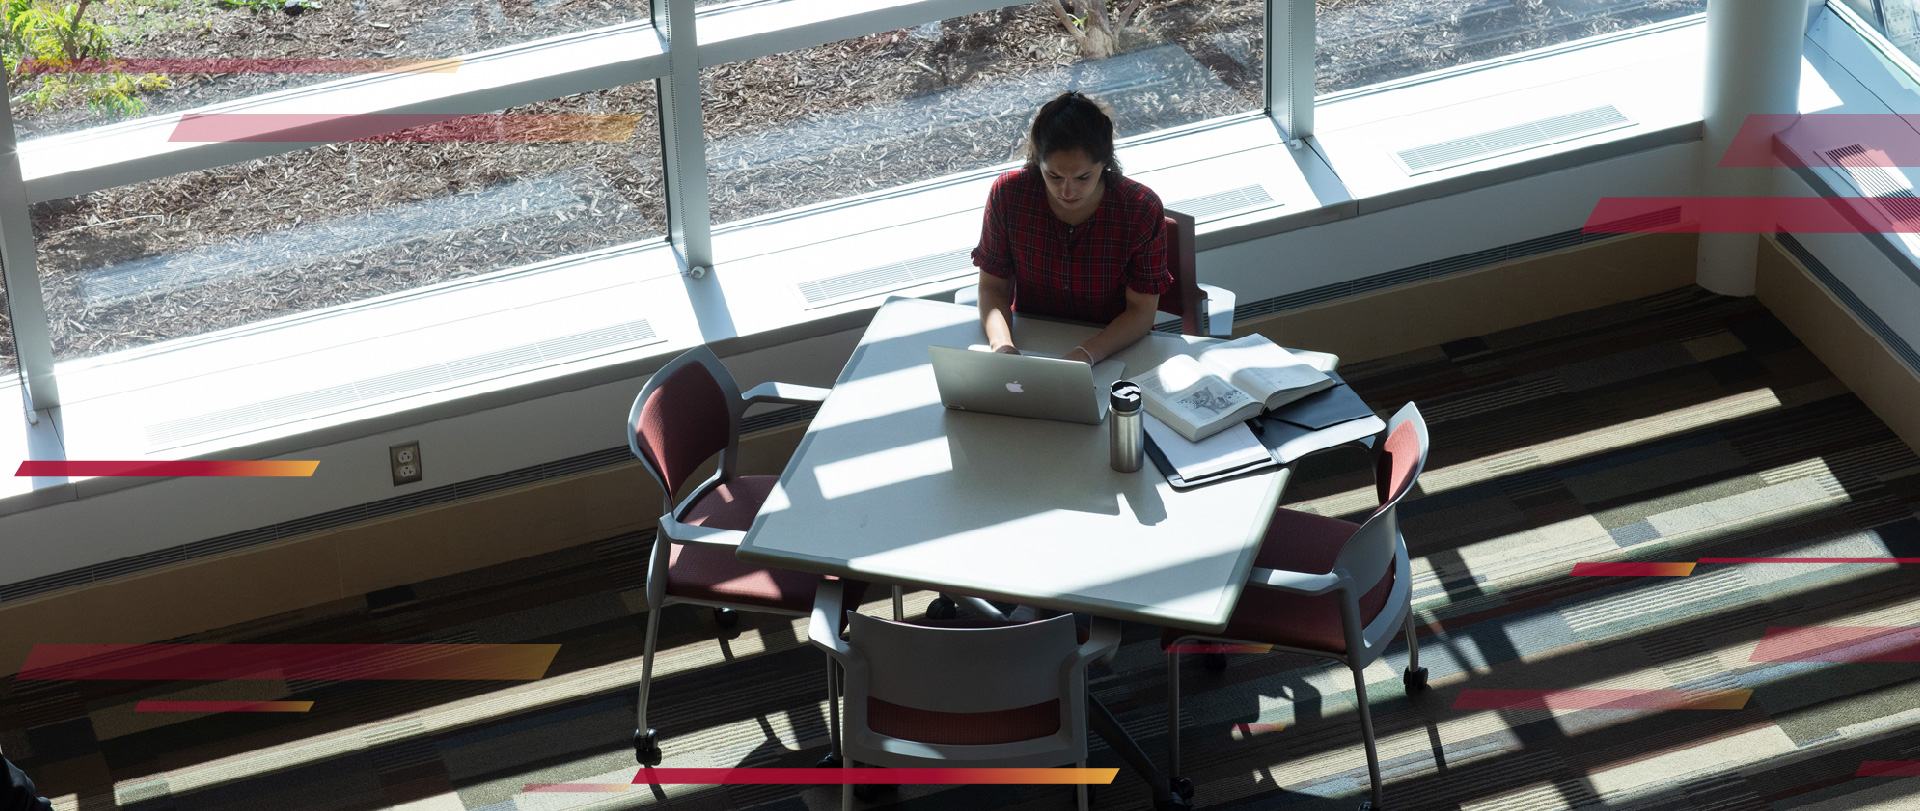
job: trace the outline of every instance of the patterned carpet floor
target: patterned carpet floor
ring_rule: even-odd
[[[1855,776],[1866,761],[1920,760],[1920,662],[1753,662],[1762,634],[1774,626],[1913,626],[1920,611],[1920,568],[1887,563],[1701,563],[1686,577],[1571,577],[1576,562],[1775,557],[1920,557],[1920,460],[1758,303],[1688,289],[1344,368],[1344,376],[1382,412],[1415,399],[1431,423],[1434,450],[1419,491],[1400,508],[1414,563],[1414,602],[1432,689],[1408,697],[1401,685],[1402,647],[1366,671],[1387,775],[1387,809],[1544,809],[1920,809],[1920,779]],[[527,793],[529,783],[623,784],[635,774],[630,744],[642,633],[646,535],[624,537],[196,635],[178,642],[559,642],[548,677],[535,682],[210,682],[0,681],[0,746],[67,809],[152,811],[365,810],[516,811],[653,807],[795,811],[835,807],[837,789],[747,786]],[[1367,785],[1352,686],[1345,668],[1305,657],[1235,654],[1221,673],[1190,657],[1184,672],[1185,762],[1202,809],[1353,809]],[[810,766],[826,749],[823,661],[795,621],[753,616],[722,632],[703,609],[668,608],[653,704],[670,766]],[[1164,746],[1164,660],[1153,628],[1130,627],[1118,657],[1093,671],[1092,688],[1156,758]],[[1453,710],[1461,691],[1684,688],[1752,691],[1735,709]],[[1303,460],[1287,500],[1292,508],[1349,517],[1372,506],[1363,454],[1338,451]],[[1059,786],[904,787],[868,805],[904,809],[1065,809],[1072,792]],[[138,700],[313,700],[311,713],[135,714]],[[1125,771],[1094,802],[1114,811],[1151,807],[1142,783]],[[1119,764],[1097,741],[1091,766]]]

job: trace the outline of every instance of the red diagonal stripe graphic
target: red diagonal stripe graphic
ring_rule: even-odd
[[[1920,662],[1920,627],[1900,626],[1889,627],[1871,626],[1771,626],[1766,629],[1750,660],[1756,662]]]
[[[554,644],[36,644],[17,678],[25,680],[288,680],[428,680],[433,679],[532,680],[541,678],[560,647]]]

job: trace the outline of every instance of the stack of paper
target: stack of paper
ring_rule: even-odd
[[[1196,442],[1188,440],[1162,421],[1150,415],[1143,415],[1146,433],[1182,478],[1188,481],[1253,465],[1272,462],[1272,455],[1243,422]]]

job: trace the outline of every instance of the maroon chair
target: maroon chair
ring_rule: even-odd
[[[1197,254],[1195,244],[1195,219],[1188,214],[1165,210],[1168,264],[1175,281],[1173,289],[1160,295],[1158,311],[1182,317],[1182,334],[1193,336],[1230,336],[1234,318],[1235,294],[1223,288],[1199,283],[1197,277]]]
[[[738,560],[734,552],[777,481],[776,475],[740,475],[738,469],[740,418],[750,406],[761,403],[812,404],[824,400],[829,390],[783,383],[765,383],[742,395],[732,377],[711,350],[701,345],[681,355],[653,374],[636,398],[626,426],[631,449],[661,486],[668,511],[659,520],[646,582],[648,611],[634,748],[642,764],[659,761],[658,731],[647,725],[648,700],[661,609],[677,602],[710,607],[722,627],[735,623],[734,609],[800,617],[810,617],[821,576],[748,564]],[[717,472],[688,491],[689,479],[702,464],[719,455]],[[837,763],[839,735],[837,714],[829,717],[832,749],[823,763]],[[857,606],[866,584],[847,580],[845,606]],[[828,663],[829,707],[838,702],[831,659]],[[675,492],[688,492],[676,502]]]
[[[1376,660],[1403,630],[1410,653],[1404,679],[1409,693],[1426,688],[1427,670],[1418,665],[1418,649],[1411,609],[1409,555],[1397,521],[1396,505],[1411,491],[1425,463],[1429,447],[1427,428],[1414,403],[1409,403],[1393,416],[1374,459],[1379,507],[1361,524],[1282,508],[1277,509],[1258,552],[1249,580],[1222,633],[1202,634],[1166,629],[1161,640],[1168,649],[1169,732],[1169,773],[1179,793],[1190,796],[1192,784],[1179,777],[1179,652],[1184,645],[1268,645],[1277,650],[1330,658],[1346,664],[1352,672],[1371,779],[1371,799],[1361,809],[1378,808],[1383,800],[1376,743],[1362,670]]]

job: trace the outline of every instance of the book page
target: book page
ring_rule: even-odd
[[[1231,416],[1254,401],[1247,393],[1235,387],[1219,376],[1209,373],[1193,358],[1182,355],[1171,358],[1153,370],[1133,379],[1141,386],[1150,411],[1180,429],[1183,434],[1195,433],[1212,423]]]
[[[1252,335],[1207,348],[1200,356],[1200,363],[1208,370],[1229,380],[1268,407],[1275,407],[1274,394],[1299,390],[1303,394],[1331,385],[1330,377],[1302,361],[1264,336]]]

